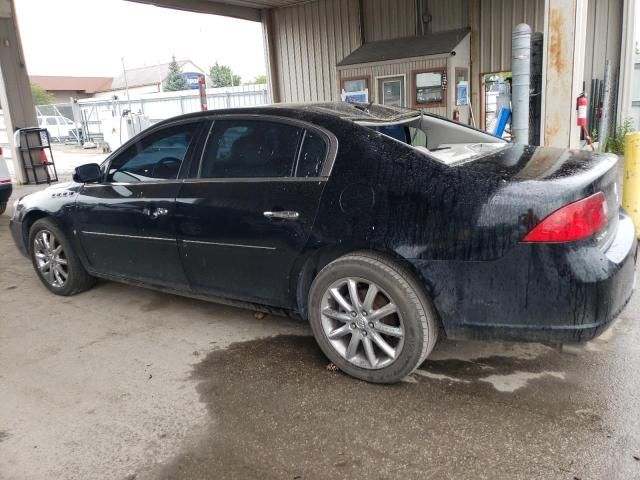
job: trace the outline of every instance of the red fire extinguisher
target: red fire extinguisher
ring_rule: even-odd
[[[587,126],[587,120],[588,102],[587,97],[584,92],[580,94],[577,100],[577,124],[581,129],[584,138],[590,146],[593,151],[595,151],[592,138],[590,137]]]
[[[453,112],[453,120],[457,122],[461,121],[460,120],[460,114],[459,109],[456,108]]]
[[[577,100],[577,125],[584,129],[588,128],[587,127],[587,118],[588,102],[587,97],[584,92],[580,94]]]

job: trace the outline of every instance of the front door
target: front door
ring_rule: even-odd
[[[321,177],[321,170],[328,151],[328,137],[290,121],[272,118],[268,120],[222,117],[214,122],[196,179],[186,180],[178,196],[176,221],[185,270],[193,289],[200,293],[281,307],[295,306],[296,264],[308,241],[326,179]]]
[[[404,76],[397,76],[393,77],[378,78],[378,93],[379,103],[390,106],[403,107],[405,106],[405,80]]]
[[[184,161],[191,155],[200,132],[201,123],[192,121],[174,124],[157,129],[113,157],[109,164],[104,183],[84,185],[77,199],[75,229],[78,233],[84,252],[91,269],[100,274],[176,288],[187,288],[187,283],[179,256],[174,225],[175,200],[180,188],[179,172]]]

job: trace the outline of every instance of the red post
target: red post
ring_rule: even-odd
[[[204,76],[203,76],[198,80],[199,86],[201,109],[203,111],[207,111],[208,109],[207,98],[206,89],[206,85]]]

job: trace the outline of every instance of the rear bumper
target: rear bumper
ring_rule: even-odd
[[[491,262],[414,262],[427,282],[447,335],[454,338],[488,339],[553,343],[574,343],[588,341],[601,334],[620,313],[629,301],[634,290],[638,249],[633,221],[621,211],[619,226],[612,243],[603,251],[599,247],[564,244],[520,244],[499,260]]]
[[[0,203],[6,203],[10,197],[12,193],[13,189],[13,187],[11,183],[7,183],[9,184],[0,184]]]

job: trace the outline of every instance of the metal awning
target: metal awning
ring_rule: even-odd
[[[470,27],[433,34],[428,36],[402,38],[366,43],[354,51],[336,65],[339,67],[351,65],[386,61],[451,53],[470,31]]]
[[[261,16],[260,10],[274,8],[290,6],[307,2],[307,0],[128,0],[140,3],[144,3],[161,7],[203,13],[225,16],[253,21],[261,21]]]

